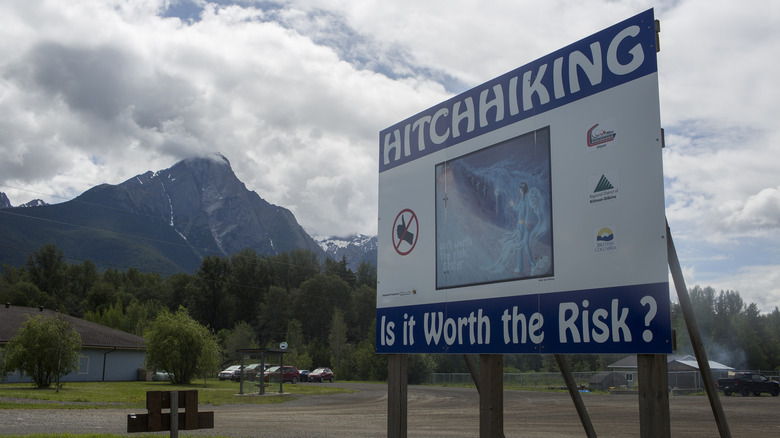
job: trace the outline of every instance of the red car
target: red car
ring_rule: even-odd
[[[328,381],[332,383],[334,380],[334,374],[331,369],[322,367],[323,368],[318,368],[310,372],[308,376],[308,381],[313,382],[317,381],[318,382]]]
[[[284,366],[282,372],[282,382],[289,382],[295,385],[300,379],[300,373],[298,369],[294,366]],[[278,381],[280,373],[280,366],[274,366],[265,371],[264,376],[264,382],[274,381]]]

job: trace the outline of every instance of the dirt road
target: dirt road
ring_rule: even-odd
[[[215,429],[182,432],[180,436],[285,437],[386,437],[387,390],[383,384],[334,383],[357,392],[345,394],[302,397],[282,404],[262,405],[202,406],[200,410],[213,410],[215,414]],[[476,389],[410,386],[408,393],[408,437],[475,437],[479,435],[479,404]],[[506,437],[570,437],[585,436],[568,392],[531,392],[506,390],[504,396],[504,428]],[[41,433],[125,433],[128,410],[105,409],[101,410],[0,410],[0,432],[1,436]],[[780,437],[780,421],[777,414],[780,409],[780,396],[720,397],[733,437]],[[593,394],[585,393],[583,399],[599,437],[639,437],[638,396]],[[717,437],[718,432],[707,398],[703,396],[671,396],[670,401],[672,435],[679,437]]]

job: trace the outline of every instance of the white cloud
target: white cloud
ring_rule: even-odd
[[[239,178],[268,201],[290,208],[305,228],[325,233],[376,232],[376,134],[381,127],[446,97],[442,85],[428,79],[409,77],[397,81],[368,70],[361,70],[341,59],[331,47],[316,44],[312,38],[268,19],[265,12],[257,8],[206,6],[199,21],[186,25],[174,18],[164,19],[155,15],[164,3],[119,1],[109,4],[85,1],[75,5],[34,3],[6,6],[5,15],[41,19],[41,28],[22,27],[26,43],[18,45],[3,44],[3,82],[7,90],[0,106],[10,136],[0,141],[0,152],[11,158],[2,165],[5,186],[28,186],[57,177],[69,181],[70,196],[102,182],[118,183],[138,173],[168,167],[181,158],[218,150],[230,159]],[[7,189],[14,203],[25,202],[27,194]],[[89,172],[83,170],[84,157],[96,157]],[[52,187],[42,193],[62,194]]]
[[[747,229],[756,232],[761,232],[767,230],[777,230],[780,226],[780,187],[762,189],[759,193],[749,197],[743,201],[733,201],[723,206],[724,216],[724,221],[729,229]]]
[[[742,268],[735,274],[722,275],[713,278],[707,283],[717,291],[726,290],[732,290],[739,291],[740,295],[747,304],[756,303],[762,312],[770,312],[776,307],[780,307],[780,265],[756,265]]]
[[[747,300],[770,300],[763,284],[749,280],[752,272],[775,264],[777,254],[766,248],[780,243],[780,124],[780,88],[775,85],[780,37],[780,3],[773,0],[742,2],[695,0],[559,1],[452,1],[240,0],[229,6],[191,0],[204,11],[193,20],[162,16],[168,5],[187,6],[186,0],[78,0],[63,2],[29,0],[0,3],[0,125],[0,187],[16,205],[38,197],[57,203],[100,183],[117,183],[147,170],[165,169],[180,159],[206,152],[222,152],[231,162],[239,178],[268,201],[291,209],[305,229],[319,234],[376,233],[378,131],[451,96],[529,62],[652,6],[661,22],[659,65],[662,119],[666,132],[665,165],[667,212],[687,273],[727,289],[739,289]]]

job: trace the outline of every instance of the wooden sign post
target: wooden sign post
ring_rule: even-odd
[[[198,390],[188,390],[184,391],[147,391],[147,414],[129,414],[127,420],[127,433],[144,432],[171,431],[171,437],[178,437],[178,430],[191,430],[209,428],[214,428],[214,411],[198,412]],[[184,412],[179,412],[179,408],[184,408]],[[171,418],[177,418],[172,424]],[[170,412],[162,412],[166,408]]]

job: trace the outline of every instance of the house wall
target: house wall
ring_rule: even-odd
[[[638,373],[636,368],[614,368],[613,371],[624,377],[626,380],[626,387],[629,389],[634,389],[637,385],[638,377]]]
[[[145,356],[145,351],[134,351],[98,349],[85,348],[81,350],[79,357],[79,366],[77,370],[66,375],[61,378],[62,382],[132,381],[138,380],[138,369],[143,367]],[[22,378],[17,371],[7,376],[6,383],[22,383],[33,382],[29,377]],[[105,377],[104,374],[104,358],[105,360]]]
[[[628,387],[628,383],[623,373],[615,372],[611,372],[607,374],[598,374],[591,379],[589,383],[589,388],[600,390],[607,391],[611,388],[623,388]]]

